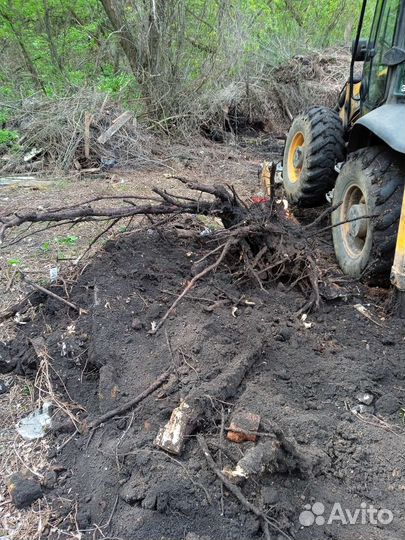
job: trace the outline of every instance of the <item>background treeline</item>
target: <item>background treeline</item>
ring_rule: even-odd
[[[308,55],[329,47],[345,46],[351,42],[362,0],[0,0],[0,123],[5,123],[15,101],[34,95],[51,98],[69,95],[86,87],[112,95],[126,108],[132,109],[139,115],[166,126],[178,119],[194,118],[218,101],[225,105],[240,94],[242,87],[244,98],[255,93],[258,84],[263,88],[272,81],[272,71],[287,63],[296,55]]]

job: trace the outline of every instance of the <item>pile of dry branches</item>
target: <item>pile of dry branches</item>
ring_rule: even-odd
[[[118,164],[121,168],[138,166],[153,161],[152,147],[156,146],[156,140],[138,125],[133,115],[113,136],[104,143],[98,142],[99,136],[103,134],[124,111],[116,104],[111,101],[107,95],[95,90],[81,89],[73,96],[58,98],[47,98],[36,96],[23,101],[19,107],[18,113],[14,116],[11,127],[21,133],[22,137],[18,142],[20,151],[2,157],[5,164],[1,170],[5,172],[23,172],[42,169],[65,171],[99,167],[103,168],[103,164]],[[31,153],[35,154],[32,159],[28,157]],[[86,152],[86,136],[88,148]]]

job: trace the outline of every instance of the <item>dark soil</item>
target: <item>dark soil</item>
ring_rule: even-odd
[[[313,474],[305,475],[296,469],[263,471],[241,485],[245,497],[267,513],[288,537],[304,540],[331,538],[335,540],[403,539],[405,535],[405,473],[404,464],[405,430],[400,413],[405,404],[405,367],[403,321],[383,316],[384,292],[366,289],[367,297],[356,297],[324,303],[319,311],[308,315],[309,328],[294,314],[305,302],[300,293],[281,284],[270,286],[268,294],[252,284],[237,288],[226,266],[196,286],[155,336],[148,333],[154,320],[158,322],[192,274],[192,263],[213,248],[204,239],[181,240],[172,228],[163,235],[151,231],[111,241],[85,269],[71,292],[71,301],[87,311],[79,316],[54,300],[46,300],[36,321],[20,328],[19,340],[8,345],[20,373],[35,370],[35,354],[27,338],[44,335],[57,377],[53,384],[86,409],[89,420],[142,392],[169,366],[173,374],[169,382],[123,416],[114,418],[91,433],[75,434],[58,455],[56,448],[70,437],[62,421],[52,443],[57,477],[45,491],[48,499],[61,515],[69,513],[77,500],[76,522],[71,525],[74,532],[79,528],[84,539],[161,540],[248,540],[264,537],[259,520],[226,491],[210,469],[193,435],[203,433],[218,464],[222,409],[227,427],[232,411],[246,409],[261,416],[260,432],[271,432],[276,425],[303,450],[316,451],[324,456],[323,465]],[[182,455],[174,458],[153,446],[158,429],[168,421],[173,408],[194,388],[214,378],[240,354],[256,352],[259,358],[233,397],[224,403],[215,399],[186,444]],[[353,512],[365,505],[392,511],[393,521],[388,525],[364,523],[342,525],[338,521],[303,528],[298,519],[306,504],[324,503],[326,522],[334,502]],[[255,442],[238,444],[223,440],[222,465],[232,466]],[[349,411],[358,402],[357,395],[366,391],[375,397],[367,412],[359,417]],[[377,325],[359,314],[352,304],[366,303],[382,326]],[[271,539],[285,538],[279,531],[270,529]]]

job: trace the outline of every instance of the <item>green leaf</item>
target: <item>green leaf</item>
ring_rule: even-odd
[[[21,260],[17,258],[12,258],[14,259],[10,259],[6,262],[11,266],[17,266],[21,264],[22,262]]]
[[[57,240],[58,244],[61,244],[67,246],[72,246],[76,245],[77,241],[78,241],[78,237],[73,235],[69,235],[67,236],[62,238],[58,238]]]

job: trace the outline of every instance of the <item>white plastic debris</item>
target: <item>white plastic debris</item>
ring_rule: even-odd
[[[212,234],[212,232],[210,228],[209,227],[205,227],[199,234],[199,236],[203,237]]]
[[[356,397],[359,402],[366,405],[371,405],[374,399],[374,397],[372,394],[368,393],[359,393]]]
[[[20,420],[16,426],[16,429],[20,436],[27,440],[32,440],[41,438],[45,436],[49,430],[51,425],[51,415],[50,417],[51,402],[44,402],[42,408],[36,410]]]
[[[51,268],[50,269],[50,279],[51,283],[53,283],[57,281],[58,275],[58,269],[57,267],[53,267]]]
[[[43,150],[42,148],[38,149],[34,147],[34,148],[27,153],[25,154],[23,158],[24,162],[27,162],[31,160],[42,152]]]
[[[375,324],[379,326],[383,326],[376,316],[373,315],[366,307],[361,304],[355,304],[353,307],[361,314]]]
[[[350,409],[352,413],[356,415],[359,414],[363,414],[371,411],[370,407],[369,407],[364,404],[357,404]]]
[[[301,320],[305,328],[308,329],[312,328],[313,324],[312,322],[306,322],[307,318],[307,314],[303,314],[301,317]]]

